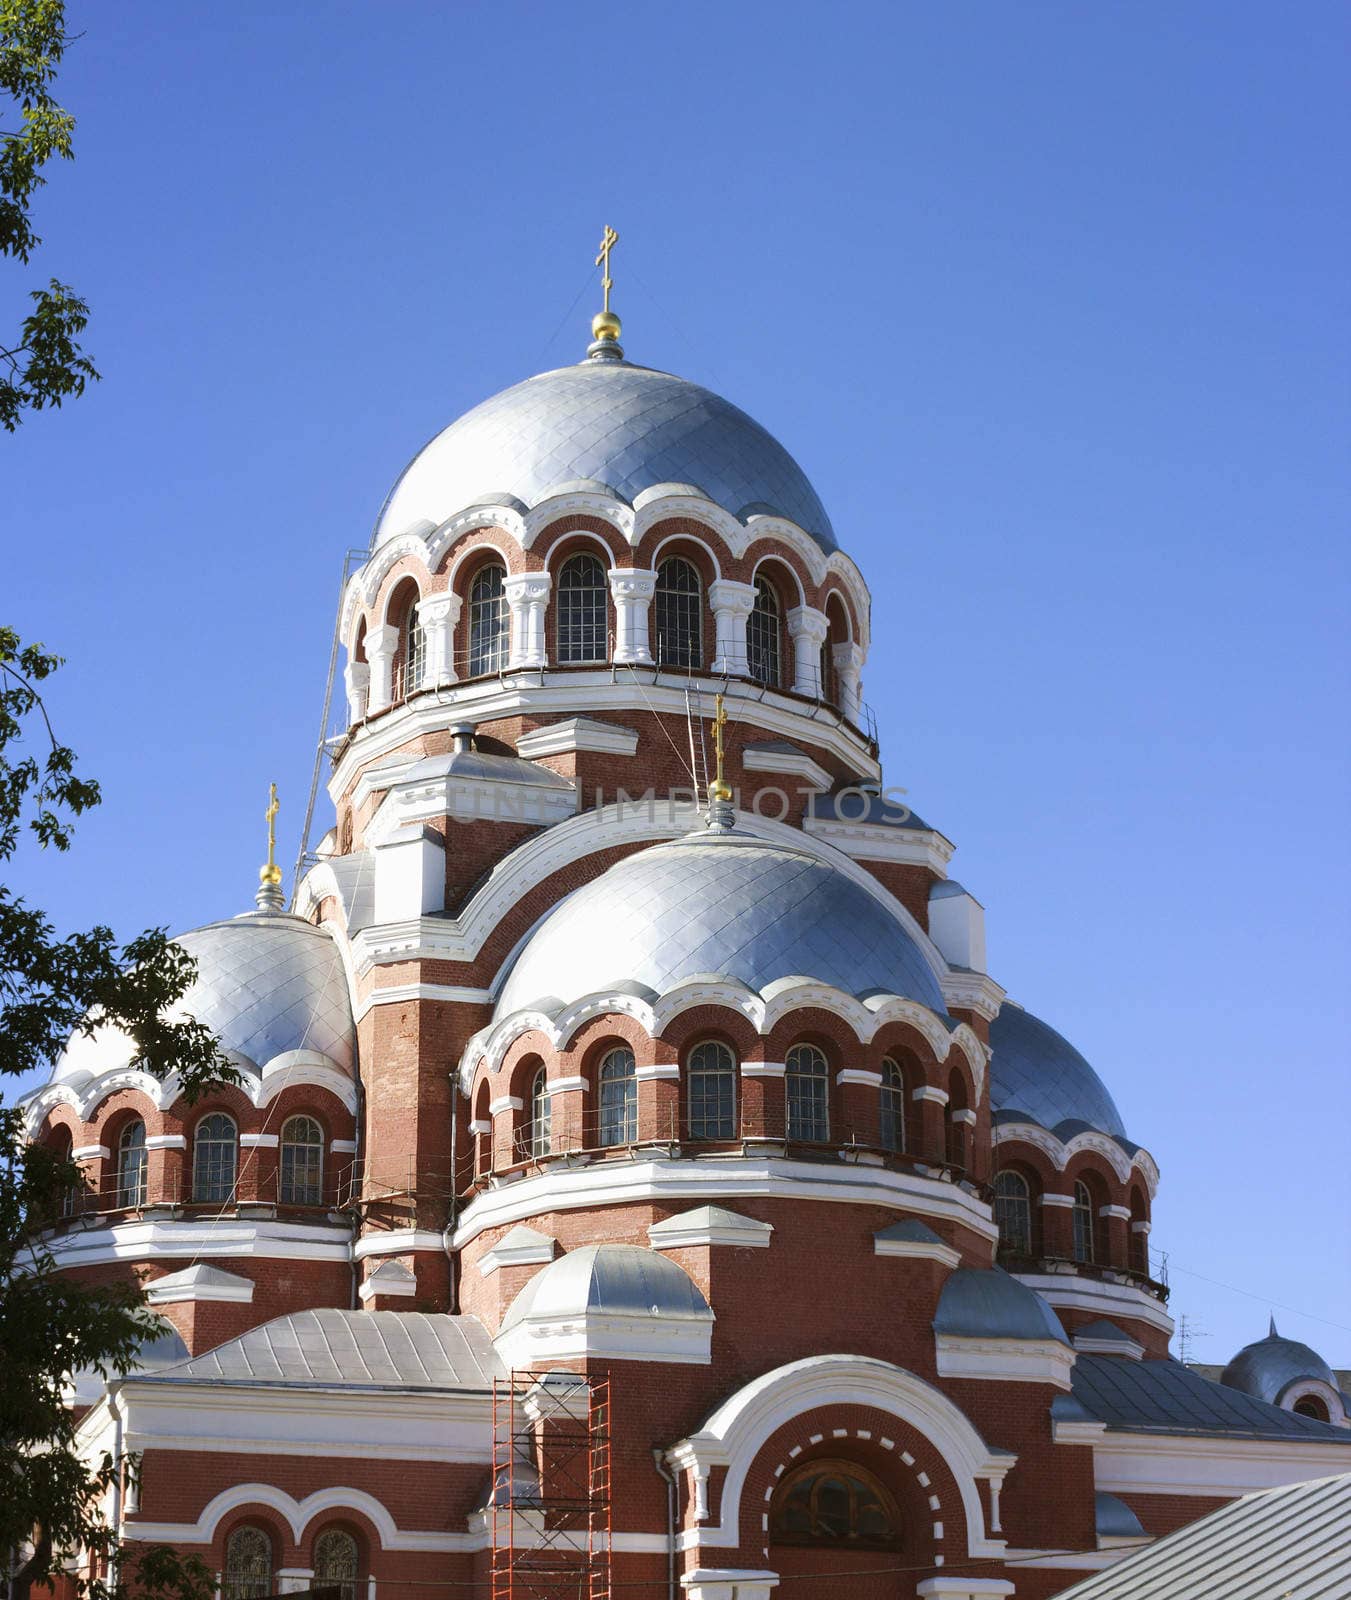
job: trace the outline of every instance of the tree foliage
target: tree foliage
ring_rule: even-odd
[[[71,40],[65,26],[64,0],[0,0],[0,92],[9,97],[7,125],[0,127],[0,254],[27,264],[41,240],[32,224],[31,207],[37,192],[47,181],[42,169],[53,159],[73,160],[74,117],[54,100],[54,75]],[[88,305],[69,286],[52,277],[46,287],[28,291],[32,304],[12,345],[0,346],[0,423],[9,431],[15,431],[25,411],[60,405],[100,376],[77,342],[88,321]]]
[[[94,1575],[75,1579],[92,1600],[106,1600],[114,1590],[192,1600],[211,1593],[206,1573],[166,1551],[147,1552],[133,1574],[116,1574],[116,1531],[105,1514],[110,1489],[134,1464],[83,1459],[68,1398],[74,1374],[91,1370],[108,1379],[130,1371],[143,1341],[166,1330],[135,1284],[92,1286],[62,1276],[50,1249],[50,1227],[82,1194],[81,1170],[67,1156],[26,1140],[23,1113],[0,1106],[0,1486],[0,1560],[11,1551],[19,1590],[50,1578],[72,1552],[92,1557]],[[110,1024],[133,1039],[140,1066],[162,1079],[173,1073],[190,1102],[212,1083],[239,1081],[204,1025],[172,1013],[195,977],[194,961],[160,929],[120,944],[106,926],[60,938],[45,914],[0,885],[0,1081],[54,1066],[69,1036]],[[59,658],[0,627],[0,861],[10,860],[25,837],[40,849],[69,850],[75,820],[100,801],[98,785],[78,775],[74,756],[53,734],[39,687],[60,665]]]

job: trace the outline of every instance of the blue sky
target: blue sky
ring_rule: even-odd
[[[1351,1366],[1348,1200],[1347,497],[1348,11],[1335,4],[654,4],[72,4],[62,97],[78,117],[77,157],[38,199],[45,245],[31,272],[0,265],[0,311],[12,326],[29,279],[56,273],[88,295],[101,386],[0,442],[6,619],[68,655],[51,710],[107,796],[67,860],[21,861],[19,883],[63,925],[188,926],[247,907],[256,881],[267,780],[279,781],[288,856],[309,778],[343,553],[365,544],[385,490],[422,441],[489,392],[583,354],[601,224],[619,228],[615,297],[631,358],[707,382],[762,420],[800,458],[874,590],[874,644],[865,689],[881,720],[887,778],[959,845],[954,870],[986,904],[994,976],[1083,1048],[1164,1170],[1154,1241],[1169,1252],[1175,1306],[1209,1331],[1195,1355],[1221,1361],[1278,1315],[1282,1328]]]

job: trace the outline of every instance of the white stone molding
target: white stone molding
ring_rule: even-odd
[[[1325,1382],[1316,1378],[1303,1378],[1287,1385],[1280,1392],[1275,1403],[1283,1410],[1294,1411],[1296,1403],[1302,1398],[1313,1398],[1322,1402],[1328,1412],[1328,1419],[1331,1425],[1344,1428],[1350,1426],[1343,1398],[1340,1392]]]
[[[940,877],[945,875],[955,849],[954,845],[936,830],[911,828],[892,823],[871,823],[813,817],[809,815],[804,820],[802,832],[830,844],[853,859],[924,866]]]
[[[197,1264],[147,1283],[145,1287],[146,1299],[151,1306],[203,1302],[252,1303],[255,1287],[253,1279],[204,1264]]]
[[[495,1118],[504,1112],[513,1111],[519,1111],[523,1109],[523,1101],[520,1097],[508,1095],[499,1097],[491,1101],[488,1108],[490,1116]]]
[[[208,1221],[189,1220],[124,1222],[60,1234],[44,1242],[62,1270],[119,1262],[160,1261],[176,1258],[251,1257],[261,1259],[350,1263],[353,1251],[349,1225],[213,1218]]]
[[[424,598],[417,603],[417,616],[425,641],[424,685],[430,687],[455,682],[458,676],[455,667],[453,641],[462,608],[462,598],[451,589]]]
[[[1123,1318],[1136,1320],[1171,1337],[1175,1325],[1164,1307],[1153,1295],[1129,1282],[1113,1282],[1072,1273],[1019,1273],[1015,1276],[1055,1308],[1089,1312],[1095,1316],[1118,1322]]]
[[[349,726],[361,722],[367,714],[371,673],[369,663],[361,661],[349,661],[344,668],[344,683],[347,700]]]
[[[278,1594],[294,1593],[310,1589],[314,1575],[314,1569],[284,1567],[276,1570],[275,1577]]]
[[[758,1078],[781,1079],[786,1076],[786,1063],[743,1061],[739,1065],[740,1076],[747,1078]]]
[[[676,1063],[659,1063],[639,1066],[635,1068],[634,1077],[638,1082],[667,1080],[678,1081],[681,1076],[680,1066]]]
[[[916,1102],[929,1102],[943,1106],[947,1106],[949,1102],[949,1092],[933,1085],[921,1084],[912,1091],[912,1100]]]
[[[380,903],[380,849],[408,835],[408,829],[449,819],[456,822],[490,821],[543,827],[572,817],[578,809],[577,787],[569,780],[540,768],[550,781],[539,783],[531,769],[508,766],[499,774],[458,768],[453,756],[441,756],[417,764],[417,777],[411,773],[392,783],[366,831],[366,846],[376,852],[376,904],[374,917],[377,924],[397,919],[382,914]],[[437,910],[444,906],[444,866],[441,874]]]
[[[558,1243],[555,1238],[523,1225],[518,1225],[509,1230],[497,1244],[483,1255],[477,1263],[480,1274],[486,1278],[504,1267],[525,1265],[546,1264],[555,1258]]]
[[[483,1136],[492,1133],[492,1121],[487,1119],[474,1119],[468,1125],[468,1131],[475,1136]]]
[[[971,1010],[988,1022],[993,1021],[1001,1008],[1005,995],[1005,990],[985,973],[950,970],[941,981],[944,999],[948,1007]]]
[[[1151,1230],[1151,1223],[1147,1220],[1138,1220],[1131,1223],[1131,1232],[1147,1236]]]
[[[521,1319],[498,1334],[493,1347],[507,1369],[537,1366],[548,1362],[586,1359],[638,1361],[680,1365],[708,1365],[711,1360],[711,1339],[714,1314],[707,1307],[702,1315],[656,1314],[652,1311],[612,1312],[590,1309],[573,1316],[527,1312]]]
[[[709,586],[708,593],[715,619],[715,653],[712,671],[737,676],[744,676],[748,673],[746,634],[746,621],[754,607],[755,591],[754,586],[727,579],[720,579]]]
[[[941,1239],[905,1238],[887,1237],[885,1228],[874,1234],[874,1254],[879,1257],[928,1260],[936,1262],[950,1269],[958,1268],[961,1261],[960,1251],[944,1243]]]
[[[979,1483],[1003,1479],[1018,1458],[988,1446],[963,1412],[946,1395],[912,1373],[884,1361],[841,1353],[818,1355],[782,1366],[750,1381],[715,1409],[699,1430],[667,1451],[670,1464],[688,1470],[726,1468],[718,1523],[697,1529],[698,1547],[737,1547],[752,1540],[741,1536],[741,1506],[746,1480],[766,1442],[783,1426],[814,1411],[841,1406],[859,1406],[889,1413],[916,1429],[941,1456],[956,1482],[965,1511],[969,1555],[978,1559],[1003,1555],[1006,1542],[988,1536]]]
[[[1050,1192],[1045,1192],[1038,1197],[1038,1203],[1044,1207],[1072,1209],[1075,1203],[1074,1196]]]
[[[330,1139],[329,1152],[335,1154],[355,1154],[358,1148],[358,1142],[354,1139],[335,1139]]]
[[[702,1206],[669,1217],[650,1226],[647,1230],[651,1248],[662,1251],[690,1247],[732,1246],[746,1248],[769,1248],[774,1225],[719,1207]]]
[[[778,1574],[767,1570],[699,1567],[682,1574],[680,1584],[687,1600],[767,1600],[779,1582]]]
[[[275,1149],[279,1147],[281,1137],[277,1134],[261,1133],[241,1133],[238,1137],[238,1142],[241,1148],[252,1148]]]
[[[923,1600],[990,1600],[1016,1594],[1016,1584],[1005,1579],[986,1577],[936,1575],[919,1581],[915,1593]]]
[[[415,1273],[403,1260],[388,1258],[380,1261],[367,1275],[357,1292],[363,1304],[377,1297],[413,1298],[418,1292]]]
[[[973,1126],[977,1123],[977,1114],[975,1110],[968,1108],[956,1110],[951,1113],[951,1121],[955,1124]]]
[[[794,688],[797,693],[812,697],[824,697],[825,687],[821,680],[820,653],[829,633],[829,620],[824,613],[810,606],[802,605],[787,611],[788,630],[794,646]]]
[[[1087,1150],[1102,1156],[1120,1182],[1129,1183],[1132,1171],[1136,1171],[1144,1180],[1151,1199],[1156,1195],[1159,1180],[1158,1169],[1152,1157],[1142,1148],[1130,1156],[1112,1137],[1094,1130],[1082,1130],[1067,1141],[1061,1141],[1056,1134],[1033,1123],[1015,1122],[998,1122],[992,1130],[992,1141],[997,1146],[1021,1142],[1029,1144],[1046,1154],[1059,1171],[1064,1171],[1075,1155]],[[1063,1203],[1044,1196],[1044,1203]],[[1064,1203],[1073,1204],[1072,1197],[1064,1197]],[[1131,1213],[1123,1208],[1122,1214],[1128,1218]]]
[[[1131,1215],[1129,1208],[1113,1204],[1099,1207],[1098,1216],[1102,1219],[1110,1219],[1129,1220]]]
[[[1254,1491],[1346,1472],[1347,1445],[1341,1437],[1328,1442],[1307,1438],[1294,1438],[1276,1443],[1269,1440],[1140,1434],[1111,1430],[1094,1451],[1094,1477],[1097,1490],[1124,1496],[1150,1494],[1199,1496],[1228,1499]]]
[[[408,1228],[366,1234],[357,1240],[352,1253],[358,1262],[369,1258],[410,1254],[420,1251],[441,1251],[444,1246],[443,1235],[433,1231]]]
[[[551,1211],[567,1212],[636,1203],[661,1205],[676,1210],[704,1203],[737,1204],[752,1198],[788,1198],[878,1206],[963,1227],[978,1239],[994,1243],[998,1236],[989,1205],[957,1184],[898,1170],[833,1162],[801,1162],[775,1156],[712,1156],[695,1161],[657,1156],[618,1163],[591,1163],[570,1167],[559,1163],[476,1195],[462,1213],[448,1248],[461,1251],[483,1232],[531,1220]]]
[[[1076,1356],[1073,1348],[1056,1340],[1032,1340],[992,1337],[969,1337],[937,1332],[935,1339],[938,1374],[944,1377],[1010,1382],[1045,1383],[1069,1393]]]
[[[832,656],[840,687],[840,699],[841,707],[847,715],[856,718],[862,705],[862,686],[861,673],[866,654],[862,646],[852,641],[836,642],[832,648]]]
[[[566,1075],[548,1080],[549,1092],[551,1096],[571,1091],[589,1092],[589,1082],[583,1075]]]
[[[649,639],[649,610],[656,583],[656,572],[642,569],[609,568],[608,575],[611,594],[615,608],[616,632],[613,659],[616,663],[652,664],[653,660]]]
[[[389,1004],[404,1004],[410,1002],[427,1002],[447,1004],[492,1005],[492,996],[489,990],[462,986],[425,983],[395,985],[372,989],[363,997],[355,1008],[355,1016],[358,1021],[373,1007]]]
[[[387,708],[391,702],[393,685],[392,670],[399,637],[398,629],[387,623],[368,628],[365,639],[366,658],[370,668],[368,692],[368,713],[373,714]]]
[[[882,1083],[882,1072],[869,1069],[845,1068],[836,1073],[836,1082],[841,1085],[855,1084],[873,1088],[880,1088]]]
[[[523,758],[534,760],[542,757],[587,752],[632,756],[636,753],[639,740],[638,732],[622,725],[574,715],[521,735],[516,744],[517,754]]]
[[[1114,1337],[1095,1337],[1082,1327],[1072,1334],[1072,1342],[1076,1351],[1088,1354],[1110,1355],[1139,1361],[1144,1355],[1144,1346],[1120,1329]]]
[[[509,605],[511,622],[511,649],[508,668],[544,668],[548,663],[545,623],[545,610],[551,588],[551,576],[546,572],[527,572],[507,575],[504,581],[504,591]]]
[[[166,1149],[186,1150],[187,1146],[186,1136],[181,1134],[159,1134],[146,1136],[145,1145],[147,1150]]]
[[[827,792],[833,785],[832,775],[809,755],[784,741],[751,742],[741,748],[742,767],[747,771],[786,774],[803,778],[813,791]]]
[[[110,1151],[107,1146],[98,1143],[72,1148],[70,1155],[71,1160],[79,1162],[110,1159]]]

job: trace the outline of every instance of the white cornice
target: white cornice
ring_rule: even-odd
[[[1114,1321],[1124,1317],[1140,1321],[1171,1337],[1175,1325],[1164,1307],[1154,1296],[1130,1283],[1115,1283],[1072,1273],[1018,1273],[1012,1274],[1056,1308],[1089,1312]]]
[[[935,1337],[938,1370],[939,1376],[996,1381],[1045,1383],[1067,1392],[1071,1389],[1071,1376],[1076,1357],[1072,1347],[1055,1340],[1030,1340],[990,1337],[969,1337],[938,1332]]]
[[[1245,1493],[1344,1472],[1351,1468],[1351,1450],[1345,1442],[1327,1442],[1293,1437],[1287,1440],[1137,1434],[1113,1429],[1095,1449],[1095,1485],[1100,1491],[1128,1495],[1153,1494],[1202,1496],[1229,1499]]]
[[[1109,1135],[1093,1130],[1080,1131],[1067,1141],[1063,1141],[1053,1132],[1034,1123],[1001,1121],[994,1124],[991,1141],[997,1146],[1020,1142],[1029,1144],[1049,1157],[1059,1171],[1064,1171],[1075,1155],[1087,1150],[1104,1157],[1121,1183],[1128,1183],[1133,1169],[1144,1178],[1151,1199],[1156,1194],[1159,1178],[1157,1165],[1143,1148],[1131,1156]],[[1063,1203],[1048,1199],[1046,1203]]]
[[[961,1256],[960,1252],[938,1240],[887,1238],[879,1233],[874,1235],[874,1254],[879,1257],[928,1260],[936,1262],[950,1269],[960,1266]]]
[[[520,736],[516,743],[517,755],[532,760],[543,757],[582,752],[613,754],[626,757],[635,756],[639,741],[638,732],[621,724],[603,722],[585,717],[570,717],[538,728]]]
[[[418,1251],[441,1251],[444,1247],[443,1236],[430,1230],[420,1230],[412,1228],[369,1233],[357,1240],[353,1252],[355,1259],[359,1261],[367,1258],[406,1254]]]
[[[950,1008],[969,1009],[990,1023],[997,1016],[1006,993],[988,974],[959,969],[950,969],[941,979],[945,1004]]]
[[[752,1196],[885,1206],[906,1214],[937,1218],[964,1227],[983,1240],[994,1242],[998,1234],[988,1205],[957,1185],[904,1172],[844,1163],[793,1161],[787,1159],[727,1156],[693,1161],[660,1159],[551,1168],[475,1196],[462,1214],[450,1247],[459,1251],[485,1230],[529,1220],[553,1211],[594,1210],[637,1202],[682,1207],[707,1201],[736,1203]]]
[[[105,1227],[77,1230],[50,1238],[46,1244],[61,1269],[101,1265],[118,1261],[153,1261],[184,1257],[207,1259],[233,1257],[350,1263],[352,1256],[351,1234],[346,1224],[312,1224],[263,1220],[247,1221],[226,1217],[204,1217],[191,1220],[122,1222]]]
[[[356,1008],[356,1017],[359,1021],[372,1008],[380,1005],[419,1002],[474,1005],[492,1005],[492,996],[489,990],[462,986],[427,983],[411,983],[372,989],[361,999]]]
[[[813,789],[825,792],[831,788],[834,781],[830,773],[804,752],[797,749],[768,748],[753,743],[742,747],[741,755],[742,766],[747,771],[787,774],[804,778]]]
[[[956,847],[937,831],[911,828],[893,824],[852,822],[808,816],[803,825],[805,833],[821,838],[852,858],[925,867],[943,878]]]

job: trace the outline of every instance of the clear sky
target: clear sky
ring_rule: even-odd
[[[469,405],[524,375],[583,356],[601,224],[619,228],[615,297],[631,358],[706,382],[762,420],[800,458],[874,590],[874,645],[864,688],[881,721],[887,778],[959,846],[952,869],[986,904],[993,975],[1088,1054],[1164,1172],[1153,1239],[1169,1253],[1175,1307],[1207,1330],[1194,1356],[1223,1361],[1267,1320],[1351,1366],[1348,1188],[1348,419],[1348,9],[1336,3],[681,3],[92,3],[69,0],[76,44],[60,76],[79,152],[38,199],[43,249],[31,272],[0,264],[0,311],[12,327],[29,279],[56,273],[88,296],[101,386],[0,441],[3,618],[68,655],[51,710],[107,796],[67,861],[21,862],[19,882],[62,926],[185,927],[247,908],[256,882],[267,780],[278,780],[292,857],[316,739],[343,552],[365,544],[383,495],[412,452]]]

